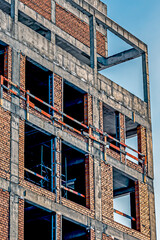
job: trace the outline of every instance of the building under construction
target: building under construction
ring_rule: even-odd
[[[153,178],[152,139],[147,46],[142,42],[107,16],[107,6],[98,0],[0,0],[0,240],[7,240],[56,240],[113,240],[156,240],[156,235]],[[103,75],[100,71],[136,58],[141,58],[142,62],[144,99],[142,100]],[[129,49],[110,56],[108,54],[108,31],[129,45]]]

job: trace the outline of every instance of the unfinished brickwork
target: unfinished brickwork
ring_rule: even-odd
[[[0,207],[0,238],[4,240],[7,240],[9,236],[9,192],[5,191],[1,189],[0,190],[0,200],[1,198]]]
[[[30,240],[34,239],[59,240],[67,239],[108,240],[114,239],[119,240],[156,240],[155,210],[153,180],[152,132],[151,125],[147,45],[138,39],[107,16],[107,6],[99,0],[84,0],[80,1],[72,0],[30,0],[19,0],[7,1],[0,1],[0,135],[0,240]],[[101,74],[101,70],[142,56],[144,99],[139,98]],[[108,57],[108,43],[107,34],[109,30],[132,47],[128,50]],[[135,145],[126,144],[130,140],[134,141]],[[33,233],[29,236],[27,229],[31,229]]]

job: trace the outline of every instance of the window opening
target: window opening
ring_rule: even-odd
[[[53,176],[54,170],[54,141],[53,137],[42,132],[26,124],[25,127],[25,179],[41,187],[51,191],[54,191],[54,174]]]
[[[67,145],[63,144],[62,145],[62,197],[66,198],[79,204],[86,206],[86,188],[85,179],[86,181],[85,170],[86,167],[85,162],[85,155],[82,153]]]
[[[89,240],[90,238],[90,231],[88,227],[84,226],[81,225],[72,221],[70,221],[63,217],[62,220],[62,240]]]

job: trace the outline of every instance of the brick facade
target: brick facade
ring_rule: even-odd
[[[24,240],[24,200],[20,199],[19,200],[19,207],[18,212],[19,210],[18,219],[18,240]]]
[[[89,26],[88,24],[81,20],[73,14],[62,7],[60,5],[56,4],[56,25],[63,30],[68,33],[75,38],[87,46],[90,47],[90,33]],[[97,30],[96,36],[97,34],[97,53],[105,57],[106,56],[105,47],[105,36],[99,32]]]
[[[4,178],[9,180],[10,176],[10,130],[11,132],[10,126],[11,116],[10,112],[6,111],[0,107],[0,177]]]
[[[140,226],[141,232],[145,235],[150,236],[150,227],[149,210],[149,200],[148,189],[147,184],[140,182],[139,183],[139,194],[140,210]]]
[[[101,164],[101,175],[102,181],[101,185],[102,197],[102,216],[103,222],[105,222],[107,218],[114,220],[113,219],[113,177],[112,166],[108,165],[110,164],[105,164],[103,161]]]
[[[9,192],[5,191],[4,192],[1,188],[0,191],[0,239],[3,240],[8,240],[9,238]]]
[[[0,240],[9,240],[9,231],[14,228],[13,219],[10,215],[10,209],[12,206],[10,196],[14,197],[15,215],[15,227],[18,232],[18,240],[24,240],[24,209],[25,201],[32,202],[33,205],[40,204],[40,207],[56,214],[57,240],[61,240],[63,231],[62,221],[63,217],[77,223],[82,226],[85,225],[86,230],[90,230],[90,240],[97,240],[102,233],[102,240],[110,240],[116,238],[107,233],[112,229],[113,234],[121,236],[125,239],[127,235],[137,239],[150,240],[156,240],[155,223],[154,192],[152,179],[150,175],[147,179],[146,183],[141,182],[144,176],[144,168],[143,164],[137,164],[127,159],[124,146],[120,146],[120,150],[124,151],[123,153],[108,144],[105,153],[104,143],[99,143],[94,137],[103,141],[107,139],[101,134],[95,132],[90,125],[93,125],[103,131],[103,104],[107,104],[113,109],[112,116],[117,114],[119,122],[119,134],[120,142],[126,143],[125,115],[129,118],[133,113],[133,106],[128,107],[120,101],[122,95],[120,87],[114,83],[110,82],[104,76],[98,75],[97,68],[93,69],[86,64],[75,58],[72,59],[71,55],[62,50],[62,62],[66,61],[65,54],[67,54],[67,61],[72,60],[76,70],[72,72],[68,63],[68,69],[55,61],[52,46],[58,56],[60,50],[60,46],[55,46],[54,37],[60,31],[62,35],[70,34],[76,42],[79,41],[85,45],[85,49],[90,46],[90,37],[89,18],[87,14],[84,22],[81,19],[85,13],[85,10],[78,17],[55,2],[55,27],[50,23],[54,8],[51,12],[51,0],[19,0],[41,15],[41,19],[51,32],[51,42],[44,38],[39,37],[42,42],[42,49],[45,40],[48,51],[43,55],[34,47],[34,42],[31,35],[30,36],[33,46],[28,46],[28,43],[24,41],[24,47],[21,49],[23,42],[16,47],[8,28],[7,42],[11,38],[13,46],[1,45],[2,50],[1,54],[4,54],[4,77],[12,81],[12,49],[17,50],[17,55],[15,54],[13,60],[20,54],[20,86],[25,91],[20,90],[21,96],[26,97],[26,54],[35,53],[33,59],[46,72],[45,76],[50,76],[51,71],[53,71],[53,89],[54,107],[60,111],[64,111],[63,89],[65,80],[70,84],[75,84],[75,88],[81,89],[81,95],[85,97],[76,97],[75,103],[81,104],[84,99],[84,120],[82,116],[81,122],[87,125],[89,129],[83,131],[83,129],[77,130],[65,126],[63,115],[59,114],[54,111],[54,117],[60,121],[59,123],[51,118],[49,114],[41,110],[29,107],[24,100],[20,99],[20,104],[11,100],[11,95],[7,90],[3,90],[3,99],[0,104],[0,214]],[[54,143],[51,147],[54,152],[52,162],[57,169],[53,171],[54,177],[53,183],[54,193],[42,187],[42,185],[28,181],[25,177],[25,124],[27,120],[30,126],[35,125],[36,130],[41,128],[43,133],[48,133],[48,138],[55,139]],[[81,205],[62,196],[61,186],[62,182],[62,143],[74,149],[78,149],[83,155],[82,159],[75,159],[75,164],[83,162],[85,171],[85,192],[86,204]],[[136,230],[114,221],[113,194],[113,170],[116,168],[133,183],[129,191],[134,197],[134,183],[135,181],[135,210],[131,211],[131,215],[136,213]],[[152,150],[150,144],[146,142],[151,140],[151,131],[147,127],[149,122],[146,113],[142,114],[137,110],[135,113],[137,121],[146,126],[139,125],[137,129],[138,143],[138,151],[145,155],[150,151],[148,158],[148,164],[152,164],[150,159]],[[106,57],[106,35],[103,35],[105,26],[100,23],[103,19],[97,23],[97,29],[102,31],[96,31],[97,49],[97,57],[101,56]],[[42,88],[39,92],[45,99],[49,99],[44,94],[48,94],[48,81],[47,77],[44,82],[37,77],[34,87],[38,85]],[[124,90],[123,97],[127,96],[128,102],[133,101],[134,96]],[[11,144],[14,139],[19,147],[15,151],[16,155]],[[114,92],[116,86],[116,93],[112,99],[106,89]],[[19,121],[11,123],[11,114],[15,115]],[[91,1],[83,2],[75,11],[80,13],[83,4]],[[98,19],[100,10],[94,9],[94,15]],[[11,167],[11,151],[16,163]],[[13,173],[18,178],[11,179],[10,174],[11,168]],[[91,4],[87,11],[93,14]],[[83,67],[82,78],[79,77],[78,71],[82,71]],[[138,109],[143,105],[143,101],[139,104],[137,101]],[[146,103],[144,103],[144,113],[147,108]],[[134,199],[131,199],[131,208],[134,202]],[[52,172],[51,169],[47,161],[49,171]],[[115,31],[115,25],[110,27]],[[124,195],[127,189],[122,189]],[[75,6],[73,3],[72,8],[72,13]],[[11,135],[11,126],[13,127],[12,136]],[[67,8],[68,2],[63,5]],[[86,76],[83,80],[83,72]],[[33,97],[29,100],[34,102]],[[43,86],[45,86],[45,90],[43,93]],[[34,38],[34,30],[32,29],[33,36]],[[50,175],[47,181],[50,182]],[[94,80],[98,78],[98,83]],[[111,144],[116,144],[113,140]],[[18,211],[16,208],[19,203]],[[40,173],[38,177],[42,178]],[[18,7],[22,7],[21,3]],[[7,12],[5,16],[7,20]],[[14,128],[14,124],[18,125]],[[115,145],[118,147],[119,143]],[[16,132],[14,137],[15,128]],[[76,170],[79,175],[81,174]]]
[[[19,0],[30,8],[37,12],[39,14],[46,18],[46,19],[51,20],[51,0],[44,0],[46,1],[40,0]]]

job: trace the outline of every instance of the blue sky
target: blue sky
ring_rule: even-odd
[[[157,240],[160,240],[160,172],[160,1],[158,0],[150,1],[152,0],[102,0],[108,7],[108,16],[144,42],[148,45],[149,51],[149,59],[150,81],[151,103],[152,124],[153,136],[153,145],[154,167],[155,179],[154,183],[155,187],[156,212],[157,232]],[[138,97],[143,98],[142,81],[142,74],[141,63],[140,59],[136,59],[136,60],[126,63],[120,65],[107,70],[104,74],[113,80],[129,90],[138,96]],[[128,48],[128,46],[114,37],[110,33],[109,38],[110,44],[112,45],[109,50],[109,54],[113,54],[122,50]]]

